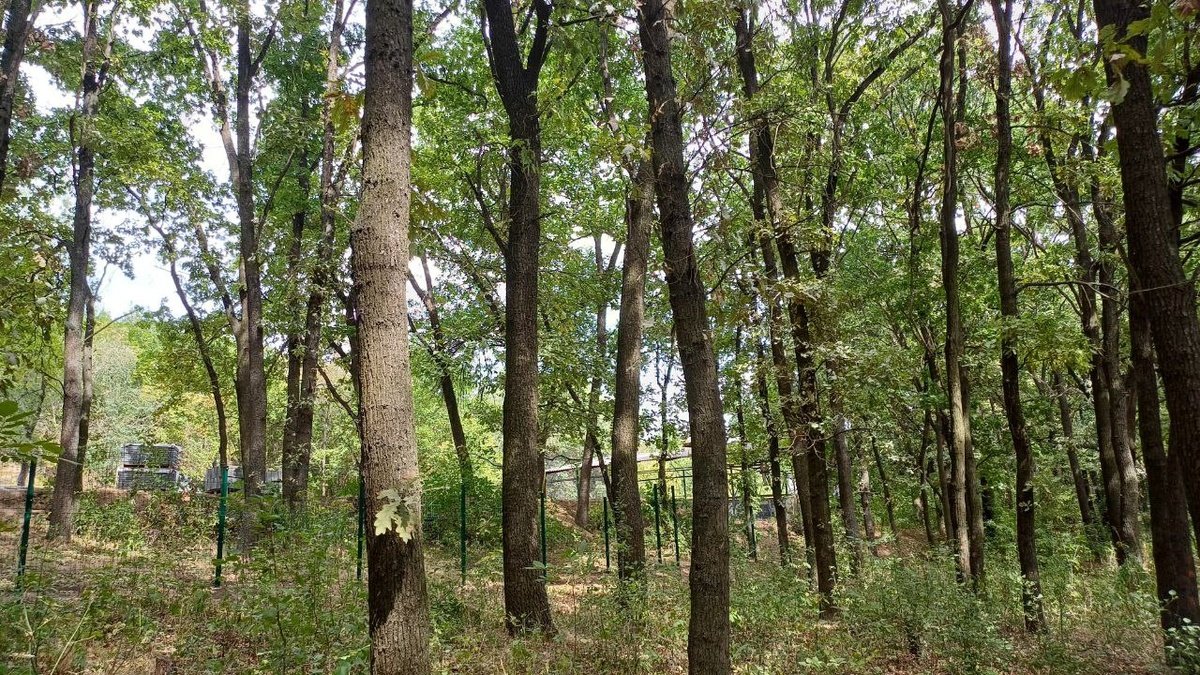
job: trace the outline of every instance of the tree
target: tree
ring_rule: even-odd
[[[1038,631],[1043,627],[1045,619],[1042,607],[1036,541],[1035,509],[1033,483],[1034,459],[1021,400],[1020,373],[1016,336],[1012,327],[1006,325],[1002,329],[1000,365],[1002,370],[1004,406],[1017,463],[1016,487],[1017,493],[1017,547],[1022,580],[1022,604],[1025,626],[1028,631]],[[995,188],[994,208],[996,215],[995,242],[1002,319],[1014,323],[1018,318],[1018,299],[1011,245],[1012,220],[1010,175],[1013,140],[1010,107],[1012,92],[1012,0],[991,0],[998,36],[997,71],[995,104],[997,124],[997,157],[994,182]]]
[[[539,75],[549,50],[549,27],[552,5],[545,0],[535,0],[533,6],[536,17],[535,35],[526,58],[521,53],[509,0],[485,0],[484,29],[487,53],[496,87],[508,116],[510,140],[509,152],[510,190],[508,209],[508,234],[504,248],[505,270],[505,380],[503,422],[504,457],[502,497],[504,506],[503,526],[506,627],[513,634],[537,630],[552,634],[554,630],[542,571],[534,565],[540,556],[537,533],[538,494],[544,475],[544,460],[538,440],[538,279],[541,224],[540,191],[541,127],[537,95]]]
[[[1105,64],[1108,81],[1125,92],[1113,106],[1112,115],[1117,131],[1117,144],[1126,216],[1126,234],[1130,270],[1142,291],[1144,305],[1160,366],[1169,417],[1169,455],[1177,451],[1195,532],[1200,532],[1200,423],[1200,318],[1196,317],[1196,293],[1180,259],[1178,237],[1173,218],[1149,70],[1139,59],[1148,50],[1146,34],[1129,30],[1132,23],[1149,17],[1148,8],[1127,0],[1095,0],[1094,5],[1106,55]]]
[[[366,77],[363,122],[363,187],[358,219],[352,230],[352,263],[357,304],[363,477],[367,511],[375,520],[367,535],[368,601],[372,673],[430,673],[429,635],[430,629],[422,547],[420,471],[418,466],[405,298],[408,273],[408,233],[411,203],[410,166],[412,103],[412,4],[410,0],[369,0],[366,11]]]
[[[96,144],[95,119],[99,111],[100,93],[107,81],[112,45],[113,15],[107,21],[108,38],[102,43],[100,2],[84,2],[84,30],[81,56],[83,73],[76,124],[74,185],[75,197],[72,236],[68,248],[70,264],[70,290],[64,330],[64,349],[63,399],[60,440],[61,453],[57,466],[50,518],[50,536],[70,541],[74,528],[73,520],[78,503],[78,486],[83,468],[80,453],[81,447],[86,447],[86,439],[81,444],[81,431],[90,402],[90,378],[86,339],[86,316],[92,291],[87,280],[91,255],[93,204],[95,189]]]
[[[689,192],[680,107],[672,68],[669,32],[670,11],[661,0],[638,0],[638,23],[650,118],[656,190],[668,288],[688,404],[694,486],[692,552],[690,571],[689,672],[715,674],[730,672],[728,485],[726,470],[726,438],[715,356],[705,308],[705,290],[699,275],[692,236],[694,224],[688,197]]]

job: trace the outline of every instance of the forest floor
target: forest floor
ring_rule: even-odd
[[[343,502],[315,507],[302,523],[263,519],[276,531],[261,538],[253,558],[229,558],[220,589],[213,589],[212,499],[86,493],[79,517],[80,534],[68,545],[46,543],[44,512],[36,512],[27,572],[21,592],[14,585],[20,509],[8,493],[0,494],[0,550],[11,564],[0,579],[0,672],[79,673],[366,673],[367,653],[365,585],[355,579],[355,526],[352,509]],[[1022,631],[1012,556],[1001,548],[990,552],[988,586],[979,596],[957,586],[948,554],[930,550],[920,534],[885,539],[854,575],[844,568],[838,594],[841,618],[828,623],[816,620],[816,599],[801,571],[780,565],[775,534],[766,520],[758,522],[758,560],[749,559],[744,535],[734,539],[732,549],[733,663],[740,673],[1164,673],[1150,578],[1117,573],[1110,564],[1076,563],[1063,550],[1050,552],[1042,569],[1049,630],[1031,637]],[[606,571],[602,536],[573,528],[568,517],[552,508],[548,583],[558,633],[513,640],[504,633],[499,547],[473,546],[466,581],[460,579],[457,547],[430,541],[426,548],[436,673],[685,673],[688,600],[686,543],[677,567],[669,529],[664,528],[663,563],[657,563],[652,529],[647,542],[652,561],[646,598],[620,601],[615,575]]]

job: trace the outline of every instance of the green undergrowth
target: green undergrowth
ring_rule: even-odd
[[[118,501],[84,498],[79,535],[69,547],[45,545],[37,531],[22,595],[15,592],[9,575],[0,586],[0,672],[143,673],[167,665],[177,673],[363,673],[369,664],[365,584],[355,579],[355,524],[351,501],[312,506],[302,519],[271,508],[260,524],[265,532],[252,557],[231,556],[225,565],[223,587],[212,589],[212,527],[216,517],[209,500],[154,496]],[[760,534],[760,560],[748,560],[744,539],[733,542],[731,569],[732,658],[738,673],[1055,673],[1162,672],[1152,579],[1143,574],[1118,573],[1111,566],[1080,562],[1066,550],[1046,550],[1042,571],[1048,629],[1033,637],[1022,632],[1015,558],[1003,545],[989,551],[987,584],[976,594],[956,583],[952,557],[939,550],[867,558],[856,575],[843,568],[838,593],[839,619],[817,621],[817,601],[801,568],[779,566],[769,531]],[[435,543],[426,548],[434,669],[444,673],[686,673],[688,614],[687,557],[678,568],[664,546],[664,564],[651,563],[644,596],[605,572],[602,538],[554,526],[548,575],[557,633],[510,639],[504,631],[499,547],[472,547],[467,581],[460,581],[456,547]],[[0,545],[15,552],[15,535],[4,531]]]

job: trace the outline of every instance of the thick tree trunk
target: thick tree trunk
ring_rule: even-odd
[[[1155,370],[1153,342],[1145,306],[1140,293],[1130,293],[1130,338],[1133,368],[1137,382],[1138,428],[1146,471],[1150,504],[1152,549],[1161,621],[1168,647],[1172,639],[1183,637],[1172,632],[1200,622],[1200,598],[1197,590],[1196,567],[1192,549],[1186,498],[1181,470],[1174,455],[1168,455],[1163,441],[1157,378]],[[1172,650],[1167,650],[1168,661],[1172,656]]]
[[[365,90],[363,121],[363,187],[357,222],[352,230],[352,265],[357,293],[361,427],[363,442],[363,474],[369,523],[386,507],[399,501],[396,526],[380,533],[378,526],[367,528],[369,630],[371,639],[371,671],[379,675],[430,672],[429,636],[430,630],[422,548],[421,487],[414,418],[406,302],[409,251],[410,185],[410,140],[413,66],[412,0],[368,0],[366,11]]]
[[[641,350],[645,304],[644,300],[651,231],[653,223],[654,175],[651,162],[643,161],[638,164],[626,202],[626,239],[623,262],[621,296],[618,324],[612,436],[611,465],[613,492],[611,500],[616,528],[618,569],[619,579],[630,581],[640,579],[646,563],[644,530],[638,481],[637,455],[640,435],[640,390]]]
[[[88,366],[85,341],[86,310],[90,294],[87,278],[89,268],[92,227],[92,205],[95,186],[95,137],[94,122],[99,103],[99,94],[107,68],[107,56],[101,53],[99,41],[99,19],[96,6],[88,4],[85,8],[85,29],[82,52],[83,74],[78,115],[76,119],[77,139],[75,173],[75,201],[71,241],[67,244],[70,280],[63,348],[64,361],[63,394],[60,439],[61,452],[56,469],[55,486],[52,498],[48,533],[51,538],[71,539],[74,528],[73,521],[78,502],[75,490],[76,474],[82,471],[79,461],[80,424],[86,407],[86,381],[91,377],[84,372]]]
[[[504,580],[506,624],[510,634],[539,630],[547,634],[554,631],[543,572],[535,564],[540,556],[537,525],[539,494],[544,478],[544,460],[538,437],[538,389],[539,381],[537,304],[541,223],[540,198],[541,128],[537,99],[538,79],[546,54],[548,29],[552,5],[545,0],[535,0],[536,32],[526,64],[522,56],[509,0],[484,0],[489,59],[496,87],[507,113],[511,143],[509,149],[510,190],[508,207],[509,229],[505,255],[505,388],[503,410],[503,472],[502,479]]]
[[[1016,506],[1017,548],[1022,580],[1022,605],[1025,628],[1030,632],[1041,630],[1046,620],[1042,605],[1036,542],[1035,508],[1033,483],[1034,467],[1033,451],[1025,421],[1020,388],[1020,370],[1015,326],[1002,326],[1000,359],[1004,407],[1016,459]],[[1012,71],[1012,0],[990,0],[998,33],[998,59],[996,97],[997,143],[994,207],[996,221],[994,234],[1002,321],[1014,324],[1019,320],[1018,293],[1011,247],[1010,177],[1012,148],[1012,132],[1010,110]]]
[[[235,104],[236,166],[235,192],[239,224],[238,242],[241,259],[241,290],[242,317],[239,328],[237,377],[239,381],[238,394],[240,444],[242,455],[243,492],[248,503],[252,503],[260,491],[266,477],[266,436],[267,400],[262,319],[263,298],[259,241],[253,190],[253,168],[250,123],[250,100],[256,68],[251,53],[251,13],[247,0],[243,0],[237,15],[237,74]],[[255,520],[252,506],[249,514],[243,518],[242,544],[248,548],[257,537]]]
[[[684,378],[692,442],[693,490],[693,520],[688,651],[690,672],[717,675],[730,672],[729,561],[726,435],[716,362],[705,305],[705,288],[701,281],[692,237],[694,225],[688,197],[690,186],[685,162],[681,112],[671,64],[669,12],[662,0],[638,0],[639,31],[650,116],[656,189],[669,295]]]
[[[1177,232],[1173,220],[1162,146],[1157,125],[1157,107],[1147,66],[1127,57],[1120,62],[1120,80],[1129,86],[1123,99],[1113,107],[1125,205],[1127,239],[1130,271],[1141,289],[1162,377],[1169,417],[1169,455],[1176,455],[1192,515],[1193,529],[1200,532],[1200,432],[1200,320],[1196,312],[1196,293],[1180,259]],[[1094,0],[1098,26],[1115,26],[1117,39],[1123,39],[1131,22],[1148,18],[1150,10],[1132,0]],[[1127,38],[1127,44],[1139,53],[1146,54],[1147,39],[1144,33]],[[1105,59],[1111,82],[1119,78],[1110,59]]]

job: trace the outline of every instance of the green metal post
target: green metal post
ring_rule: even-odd
[[[655,521],[655,529],[657,558],[659,563],[662,563],[661,537],[660,526],[660,507],[658,486],[656,482],[653,487],[653,506]]]
[[[467,573],[467,549],[466,528],[467,514],[466,516],[467,500],[467,486],[465,478],[461,481],[460,492],[460,560],[461,582],[465,584]]]
[[[228,492],[228,466],[221,466],[221,480],[218,510],[217,535],[217,550],[213,586],[219,588],[222,582],[223,561],[226,525]]]
[[[540,538],[542,573],[542,579],[544,584],[547,578],[547,547],[546,524],[546,494],[544,490],[541,492],[540,507]]]
[[[17,590],[21,589],[25,570],[33,504],[35,492],[35,485],[37,465],[37,458],[30,458],[30,466],[26,491],[24,515],[19,547],[19,555],[17,575]]]
[[[364,541],[365,519],[365,500],[366,502],[365,487],[362,472],[360,467],[359,476],[359,486],[357,510],[357,558],[356,579],[361,581],[363,572],[363,555]]]
[[[671,507],[674,535],[674,551],[677,567],[680,563],[679,529],[675,490],[673,485],[670,489],[671,497]]]
[[[609,509],[607,495],[603,499],[603,519],[606,571],[611,570],[610,550],[609,527]]]

